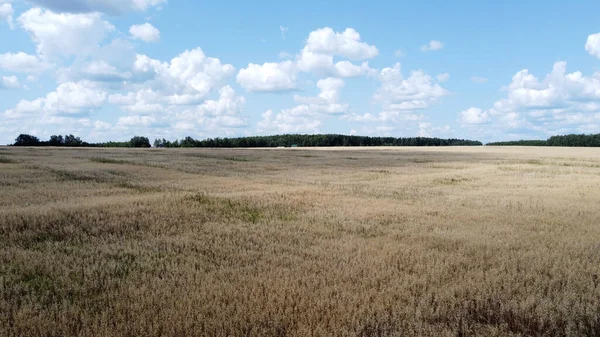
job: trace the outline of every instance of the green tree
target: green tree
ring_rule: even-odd
[[[135,148],[139,148],[144,147],[142,148],[147,148],[151,147],[149,139],[146,137],[138,136],[134,136],[130,141],[130,146]]]
[[[36,137],[31,135],[25,134],[20,134],[15,140],[14,146],[39,146],[40,144],[40,140]]]

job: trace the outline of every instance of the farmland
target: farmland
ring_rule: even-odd
[[[0,147],[0,336],[173,336],[196,335],[223,336],[455,336],[600,335],[600,149],[515,147],[251,149],[141,149],[20,148]]]

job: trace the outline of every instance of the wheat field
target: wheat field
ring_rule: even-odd
[[[76,149],[0,147],[0,336],[534,336],[600,336],[600,149],[472,147],[466,148],[206,149]]]

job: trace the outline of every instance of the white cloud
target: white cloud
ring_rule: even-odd
[[[95,121],[93,125],[96,130],[107,130],[111,129],[112,125],[109,123],[101,121]]]
[[[438,40],[431,40],[428,44],[422,45],[420,48],[421,51],[425,52],[430,51],[434,51],[441,50],[444,46],[444,44]]]
[[[279,54],[279,58],[282,59],[290,59],[294,56],[286,52],[280,52]]]
[[[263,133],[267,132],[282,133],[297,133],[301,132],[316,133],[322,125],[321,119],[327,116],[345,114],[349,109],[348,103],[340,103],[340,93],[345,84],[342,79],[329,77],[318,81],[316,86],[320,89],[320,93],[314,97],[299,96],[295,94],[294,99],[301,104],[289,109],[283,109],[280,113],[276,114],[269,110],[262,114],[262,119],[257,125],[258,132]]]
[[[0,83],[0,90],[3,89],[17,89],[21,88],[21,84],[16,76],[2,76]]]
[[[585,46],[586,51],[592,55],[598,58],[600,58],[600,33],[595,33],[597,34],[592,34],[588,36]]]
[[[150,8],[167,2],[167,0],[79,0],[75,1],[55,0],[28,0],[31,2],[57,12],[82,13],[101,12],[115,15],[122,14],[129,11],[145,11]]]
[[[303,51],[298,60],[298,69],[304,72],[314,73],[319,76],[325,77],[329,76],[344,77],[354,77],[373,74],[377,71],[369,67],[369,63],[365,61],[359,66],[347,61],[340,61],[334,64],[333,60],[333,56],[322,54],[317,54],[310,52]]]
[[[290,27],[285,27],[280,25],[280,30],[282,39],[286,39],[286,34],[289,28]]]
[[[318,133],[322,124],[319,120],[314,118],[301,109],[286,109],[279,112],[281,113],[275,114],[271,109],[262,114],[262,120],[257,125],[257,131],[260,133]]]
[[[328,78],[317,81],[317,87],[321,90],[317,97],[307,97],[295,95],[294,99],[297,102],[302,104],[293,108],[297,114],[301,111],[305,111],[306,113],[311,115],[318,114],[335,115],[342,114],[348,111],[349,107],[348,103],[341,103],[339,102],[341,90],[344,86],[345,82],[338,78]]]
[[[0,19],[5,19],[11,30],[12,29],[14,28],[13,19],[14,10],[11,4],[9,3],[2,3],[2,1],[0,1]]]
[[[439,127],[435,127],[430,123],[426,122],[422,122],[418,124],[418,131],[417,135],[420,137],[441,137],[442,135],[446,135],[452,130],[450,126],[446,125]]]
[[[227,85],[221,88],[219,92],[219,98],[216,100],[208,100],[196,107],[187,109],[175,115],[180,127],[184,126],[195,125],[199,128],[207,130],[221,129],[225,131],[246,126],[246,121],[242,118],[241,113],[246,102],[245,98],[237,95],[234,89]]]
[[[237,96],[236,91],[230,86],[228,85],[220,89],[218,100],[209,100],[198,106],[197,111],[203,116],[214,116],[235,115],[239,114],[245,104],[246,101],[244,97]]]
[[[376,47],[361,41],[360,35],[353,28],[348,28],[342,33],[334,32],[331,28],[327,27],[326,28],[318,29],[310,33],[305,45],[297,59],[298,69],[303,72],[313,73],[321,77],[335,76],[336,77],[353,77],[372,74],[374,70],[370,68],[368,62],[364,62],[359,66],[352,63],[346,60],[334,63],[334,57],[344,57],[353,60],[361,60],[373,58],[379,53]]]
[[[438,81],[439,82],[445,82],[449,80],[450,76],[448,73],[437,74],[436,78]]]
[[[485,77],[479,76],[473,76],[470,78],[472,82],[482,84],[486,83],[489,80]]]
[[[50,65],[42,60],[38,57],[34,55],[30,55],[23,52],[16,53],[8,53],[0,54],[0,69],[2,69],[11,72],[24,72],[35,73],[40,72],[50,67]]]
[[[296,67],[294,62],[290,61],[285,61],[278,63],[265,63],[261,65],[250,63],[247,68],[240,69],[240,70],[237,76],[237,82],[245,89],[252,92],[275,92],[292,90],[296,88]]]
[[[140,114],[155,114],[164,112],[165,108],[163,105],[163,97],[159,94],[149,89],[142,89],[135,93],[131,92],[126,95],[118,94],[114,94],[109,96],[108,100],[110,104],[120,105],[123,110],[131,113]]]
[[[146,42],[158,42],[160,39],[160,31],[151,24],[146,22],[146,23],[139,25],[132,25],[129,30],[130,33],[134,39],[138,39],[142,40]]]
[[[389,104],[410,102],[417,105],[425,107],[450,93],[438,84],[433,82],[431,77],[421,70],[412,71],[410,76],[407,79],[402,76],[400,63],[396,63],[393,68],[385,68],[380,71],[379,78],[382,85],[377,91],[374,96],[375,100],[380,102]]]
[[[589,129],[589,125],[594,125],[600,123],[600,73],[596,73],[590,76],[585,76],[580,72],[566,73],[566,62],[556,62],[551,72],[542,80],[529,73],[527,69],[521,70],[514,75],[511,82],[506,88],[506,97],[496,101],[491,109],[486,111],[474,110],[461,113],[461,119],[467,124],[489,120],[494,122],[498,130],[523,129],[551,135],[557,132],[583,132]]]
[[[138,127],[148,127],[156,124],[158,119],[153,116],[136,115],[132,116],[124,116],[119,118],[117,122],[117,127],[129,127],[133,126]]]
[[[406,55],[404,51],[400,49],[399,49],[394,52],[394,56],[398,57],[402,57]]]
[[[348,28],[341,33],[335,32],[330,27],[325,27],[314,31],[310,33],[305,46],[306,51],[314,53],[327,55],[331,56],[338,55],[354,60],[361,60],[373,58],[379,53],[376,47],[360,41],[361,39],[360,34],[352,28]]]
[[[112,94],[109,100],[112,104],[120,105],[126,111],[141,113],[156,113],[164,111],[166,105],[193,105],[202,103],[225,79],[233,75],[235,68],[229,64],[222,64],[219,59],[206,56],[200,48],[184,51],[168,63],[153,59],[145,55],[137,55],[132,71],[133,78],[137,84],[132,85],[139,89],[125,94]]]
[[[417,113],[417,111],[426,109],[443,97],[451,93],[438,84],[433,82],[432,78],[421,70],[412,71],[408,78],[403,77],[400,64],[396,63],[393,68],[383,68],[377,76],[381,85],[374,95],[373,99],[382,105],[382,109],[378,114],[366,113],[362,115],[356,114],[352,114],[347,117],[349,121],[357,122],[384,123],[387,125],[414,125],[418,122],[422,122],[425,118],[424,114]],[[443,80],[445,76],[441,76]]]
[[[36,99],[32,101],[22,100],[17,104],[15,108],[4,111],[4,117],[13,118],[28,117],[34,114],[50,114],[54,115],[87,113],[91,111],[99,109],[104,103],[107,97],[107,92],[96,88],[91,82],[83,81],[78,82],[71,82],[60,84],[55,91],[49,93],[44,97]]]
[[[18,20],[22,27],[29,33],[36,44],[37,53],[44,57],[61,56],[71,56],[75,55],[82,56],[88,55],[99,48],[99,44],[105,37],[107,33],[112,31],[116,28],[107,21],[101,20],[101,13],[77,14],[72,14],[64,13],[58,14],[47,10],[45,11],[39,8],[32,8],[21,15]]]
[[[129,79],[132,75],[128,72],[121,72],[115,67],[109,64],[104,61],[94,61],[84,65],[81,70],[85,77],[92,80],[99,81],[121,81]]]
[[[460,120],[463,125],[474,125],[481,124],[485,123],[489,121],[489,116],[488,112],[481,110],[483,109],[472,107],[466,110],[465,110],[460,113]]]

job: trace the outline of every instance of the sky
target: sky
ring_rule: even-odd
[[[189,136],[197,139],[290,133],[333,133],[371,136],[463,138],[485,141],[547,138],[552,135],[572,133],[600,133],[600,1],[356,1],[262,1],[90,0],[0,0],[0,144],[10,144],[20,133],[33,134],[44,140],[55,134],[74,134],[89,142],[127,140],[136,135],[174,140]]]

